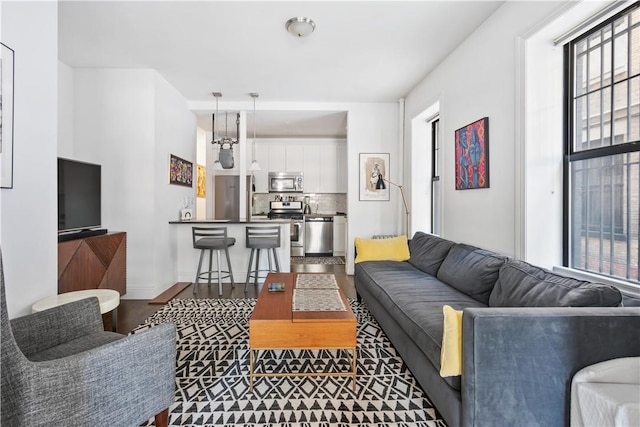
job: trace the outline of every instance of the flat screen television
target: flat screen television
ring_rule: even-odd
[[[96,229],[101,226],[101,165],[88,163],[62,158],[58,158],[58,233]]]

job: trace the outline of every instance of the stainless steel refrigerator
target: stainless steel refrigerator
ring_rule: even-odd
[[[230,220],[238,220],[240,217],[239,205],[240,206],[239,182],[240,176],[236,175],[216,175],[214,182],[214,219],[219,220],[225,219]],[[246,194],[243,196],[246,197],[246,218],[250,219],[251,183],[251,176],[246,176]]]

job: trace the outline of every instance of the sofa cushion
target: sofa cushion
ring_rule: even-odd
[[[366,292],[382,304],[388,313],[422,351],[438,373],[441,366],[441,351],[444,323],[443,306],[447,304],[458,310],[469,307],[487,307],[485,305],[417,269],[407,262],[379,261],[359,263],[354,267],[357,278],[356,285],[359,293],[362,287],[366,287]],[[442,378],[456,390],[460,390],[460,376]]]
[[[558,275],[550,271],[527,263],[523,261],[511,260],[501,268],[498,279],[489,299],[489,305],[495,307],[604,307],[621,305],[622,297],[620,291],[612,286],[592,283]]]
[[[83,336],[33,354],[24,354],[31,362],[39,362],[63,358],[69,356],[75,355],[85,351],[90,350],[117,340],[124,338],[124,335],[106,331],[95,334],[91,334]]]
[[[356,256],[354,263],[369,261],[387,260],[398,261],[405,261],[409,259],[409,249],[406,234],[392,238],[378,239],[371,239],[355,238]]]
[[[435,277],[441,264],[451,248],[455,243],[451,241],[443,239],[437,236],[421,232],[416,232],[409,243],[410,257],[408,261],[415,267],[422,271]]]
[[[508,258],[496,253],[465,244],[454,244],[443,261],[437,274],[438,279],[488,306],[489,297],[498,277],[499,270]]]

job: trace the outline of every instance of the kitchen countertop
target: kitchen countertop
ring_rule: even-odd
[[[306,217],[323,217],[346,216],[346,213],[341,212],[339,213],[322,213],[302,214]],[[259,220],[267,220],[269,216],[265,215],[252,215],[251,217],[252,221]]]
[[[270,224],[279,223],[288,223],[292,222],[288,219],[278,219],[274,220],[264,219],[253,219],[251,220],[179,220],[169,221],[169,224],[240,224],[263,223],[272,223]]]
[[[342,216],[346,216],[346,214],[344,213],[313,213],[311,214],[304,214],[304,216],[309,217],[327,217]]]

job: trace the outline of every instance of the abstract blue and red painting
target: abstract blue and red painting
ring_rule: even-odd
[[[456,190],[484,188],[489,188],[489,153],[488,149],[489,135],[489,121],[487,116],[455,131],[455,160]]]

